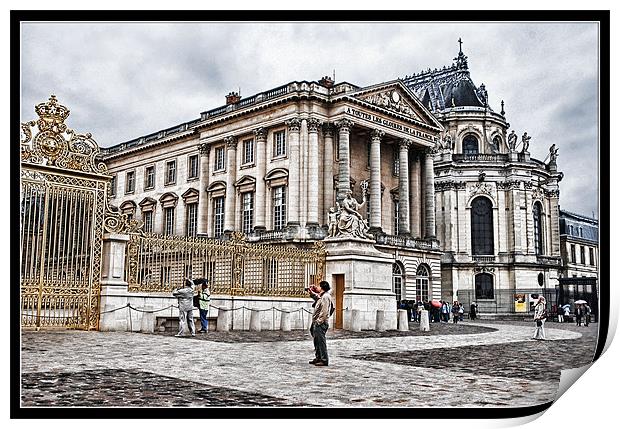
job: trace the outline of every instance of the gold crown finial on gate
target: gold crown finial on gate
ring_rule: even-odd
[[[42,120],[51,125],[58,125],[63,124],[70,114],[70,112],[68,108],[58,103],[56,96],[52,94],[50,97],[48,102],[39,104],[35,107],[35,111],[40,118]]]

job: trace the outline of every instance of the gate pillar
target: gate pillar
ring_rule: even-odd
[[[121,308],[126,307],[128,302],[128,284],[125,278],[125,267],[127,244],[130,239],[129,234],[109,233],[103,235],[102,270],[100,304],[100,322],[99,327],[101,331],[128,331],[127,314],[127,310]]]

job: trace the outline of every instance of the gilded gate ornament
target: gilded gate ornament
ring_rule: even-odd
[[[68,108],[58,103],[55,95],[51,95],[48,102],[38,104],[34,109],[40,119],[21,124],[22,137],[21,142],[21,160],[26,163],[58,167],[64,169],[101,174],[107,174],[107,166],[96,159],[100,151],[99,147],[90,133],[82,134],[76,134],[72,129],[68,129],[65,121],[70,113]],[[33,129],[36,131],[33,138]]]

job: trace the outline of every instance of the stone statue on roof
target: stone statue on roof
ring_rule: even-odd
[[[555,144],[552,144],[552,145],[549,150],[550,150],[550,163],[556,163],[557,158],[559,149],[556,148]]]
[[[512,130],[508,136],[508,145],[511,151],[515,151],[516,149],[517,140],[517,136],[514,130]]]
[[[527,131],[526,133],[525,131],[522,137],[522,141],[523,145],[522,152],[523,153],[527,152],[529,148],[529,142],[531,138],[531,137],[527,135]]]

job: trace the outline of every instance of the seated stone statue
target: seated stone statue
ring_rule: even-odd
[[[360,203],[352,197],[352,193],[349,189],[340,206],[340,213],[337,224],[338,236],[343,235],[347,235],[367,239],[373,239],[372,235],[368,234],[368,225],[358,210],[367,202],[364,193],[362,202]]]

